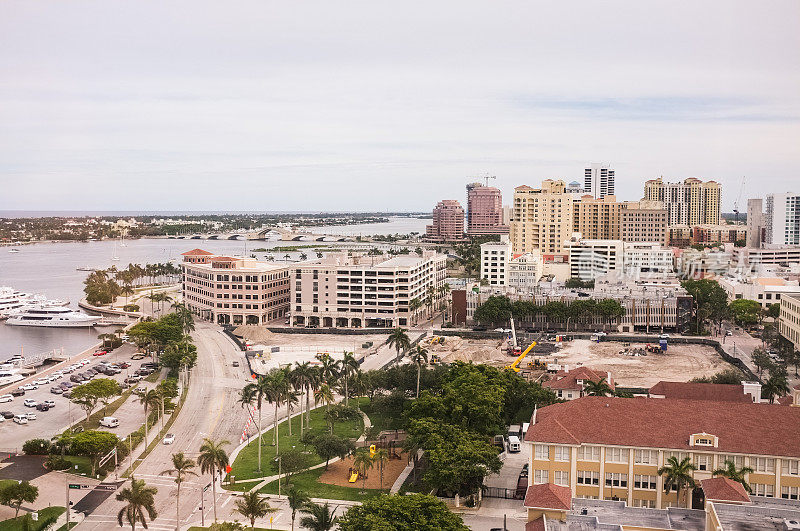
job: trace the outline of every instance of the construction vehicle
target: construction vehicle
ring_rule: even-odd
[[[432,365],[437,365],[441,363],[441,361],[440,357],[436,354],[431,354],[429,360],[429,364]]]
[[[513,363],[505,368],[510,369],[517,373],[522,370],[518,367],[519,364],[536,345],[536,341],[533,341],[517,358]]]
[[[655,345],[647,344],[645,347],[645,351],[649,353],[659,353],[661,352],[661,348],[659,346]]]
[[[528,362],[527,367],[533,370],[547,370],[547,362],[543,359],[535,356],[533,360]]]

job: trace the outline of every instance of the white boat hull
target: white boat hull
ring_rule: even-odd
[[[50,327],[53,328],[86,328],[94,326],[98,319],[79,320],[75,319],[63,320],[24,320],[18,317],[13,317],[6,320],[6,325],[19,326]]]

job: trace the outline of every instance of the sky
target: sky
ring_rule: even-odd
[[[618,198],[640,199],[644,180],[661,176],[672,182],[694,176],[723,183],[723,210],[770,192],[800,191],[800,1],[509,1],[226,1],[4,0],[0,5],[0,210],[430,211],[439,199],[465,200],[465,185],[484,173],[494,175],[507,203],[516,185],[537,185],[546,177],[580,181],[587,163],[605,162],[615,169]]]

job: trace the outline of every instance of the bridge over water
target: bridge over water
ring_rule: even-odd
[[[340,242],[355,241],[354,237],[349,236],[314,233],[307,231],[295,230],[291,230],[279,227],[270,227],[255,231],[237,231],[222,233],[200,233],[187,236],[187,239],[222,240],[264,240],[324,242]]]

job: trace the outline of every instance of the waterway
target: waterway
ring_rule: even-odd
[[[43,243],[19,246],[20,253],[9,253],[7,248],[0,247],[0,286],[10,286],[24,292],[40,293],[51,299],[69,300],[71,307],[75,308],[83,293],[83,282],[89,272],[76,269],[82,267],[105,269],[114,265],[123,269],[130,263],[144,264],[151,263],[179,262],[181,253],[199,247],[215,253],[237,255],[251,255],[254,248],[271,248],[298,245],[310,245],[308,242],[163,239],[126,240],[124,247],[113,241]],[[79,353],[97,343],[97,335],[109,331],[105,329],[58,329],[10,326],[0,322],[0,361],[15,353],[38,354],[62,347],[68,355]],[[312,232],[342,235],[407,234],[411,232],[424,232],[424,227],[428,220],[393,216],[388,223],[315,227]],[[276,261],[283,260],[288,253],[290,260],[299,260],[301,251],[272,253]],[[261,259],[269,253],[257,252],[256,256]],[[320,243],[325,246],[337,245],[333,243]],[[119,260],[111,260],[115,253]]]

